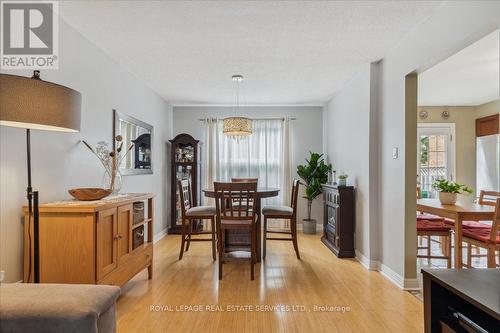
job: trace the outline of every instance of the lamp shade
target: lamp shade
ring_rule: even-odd
[[[248,136],[252,134],[252,120],[248,118],[244,117],[231,117],[223,119],[223,133],[228,136],[235,137],[241,137]]]
[[[30,129],[70,132],[77,132],[80,130],[81,115],[81,94],[70,88],[35,78],[31,78],[5,74],[0,74],[0,125]]]

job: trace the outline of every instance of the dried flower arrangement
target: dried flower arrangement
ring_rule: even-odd
[[[119,173],[119,167],[121,163],[133,147],[135,144],[131,144],[124,152],[123,147],[123,139],[121,135],[117,135],[115,139],[117,143],[115,150],[110,150],[108,143],[103,141],[99,141],[94,150],[84,139],[82,142],[100,161],[104,168],[107,175],[109,176],[110,180],[109,190],[110,190],[114,193],[116,189],[116,185],[115,183],[117,176]]]

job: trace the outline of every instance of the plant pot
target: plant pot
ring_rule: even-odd
[[[346,186],[346,179],[339,179],[338,182],[338,186]]]
[[[454,205],[457,201],[457,195],[456,193],[440,192],[439,193],[439,199],[442,205]]]
[[[309,219],[303,219],[303,233],[306,234],[316,234],[316,227],[317,221],[314,219],[307,220]]]

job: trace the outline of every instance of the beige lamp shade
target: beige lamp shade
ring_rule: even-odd
[[[0,125],[30,129],[71,132],[77,132],[80,130],[81,115],[81,94],[70,88],[35,78],[30,78],[19,76],[4,74],[0,74]]]
[[[231,117],[223,119],[223,133],[228,136],[235,137],[241,137],[248,136],[252,134],[252,120],[248,118],[244,117]]]

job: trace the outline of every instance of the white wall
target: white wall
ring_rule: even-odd
[[[405,195],[405,184],[414,181],[416,173],[409,172],[405,173],[405,154],[413,155],[416,151],[405,151],[405,140],[415,140],[415,138],[405,137],[405,76],[412,72],[420,73],[496,29],[500,24],[500,2],[476,1],[461,1],[457,2],[446,2],[434,11],[432,16],[418,25],[395,47],[390,51],[382,61],[379,84],[379,139],[380,183],[379,189],[380,207],[379,213],[380,229],[380,260],[388,275],[392,274],[412,280],[416,275],[415,262],[406,260],[405,254],[416,246],[416,236],[405,239],[405,228],[414,229],[414,217],[405,213],[405,203],[401,202]],[[392,159],[392,147],[398,147],[401,153],[399,159]],[[406,202],[406,206],[416,204],[414,202]]]
[[[290,127],[292,172],[292,176],[297,178],[296,171],[297,165],[305,163],[304,159],[309,156],[309,151],[322,152],[322,107],[307,106],[301,107],[289,106],[273,107],[244,107],[243,111],[245,115],[251,118],[266,118],[290,116],[297,119],[290,122]],[[232,115],[232,111],[231,107],[216,106],[175,106],[173,109],[173,121],[174,135],[185,133],[191,134],[195,138],[201,141],[204,141],[204,124],[198,119],[212,117],[223,118]],[[315,218],[321,223],[323,214],[321,200],[320,196],[313,202],[313,218]],[[298,214],[301,221],[307,214],[306,202],[299,192],[299,201]]]
[[[338,175],[345,172],[349,175],[348,184],[355,186],[356,207],[355,244],[357,256],[364,259],[375,260],[376,253],[370,250],[370,228],[373,233],[376,229],[376,218],[370,219],[370,179],[377,176],[370,173],[374,171],[370,165],[370,135],[371,131],[370,126],[371,98],[371,78],[372,74],[371,65],[367,64],[362,67],[357,74],[346,83],[341,90],[337,91],[327,105],[325,105],[323,114],[324,150],[328,155],[329,159]]]
[[[82,120],[81,131],[76,134],[36,131],[32,132],[32,164],[34,188],[40,191],[41,202],[65,199],[69,198],[68,189],[79,187],[98,187],[102,185],[103,170],[98,161],[79,141],[83,138],[92,144],[102,140],[112,142],[112,108],[154,125],[154,174],[150,175],[124,176],[123,192],[152,192],[156,194],[155,207],[156,222],[154,230],[156,234],[166,228],[169,214],[167,185],[168,187],[166,143],[172,136],[172,109],[166,102],[109,58],[101,51],[64,22],[60,21],[60,66],[58,70],[42,71],[42,79],[71,87],[82,93]],[[26,174],[26,153],[25,130],[0,126],[0,220],[0,269],[6,271],[5,281],[12,282],[22,279],[22,232],[23,228],[21,207],[26,204],[25,189],[27,185]],[[30,71],[2,71],[10,74],[31,76]]]

